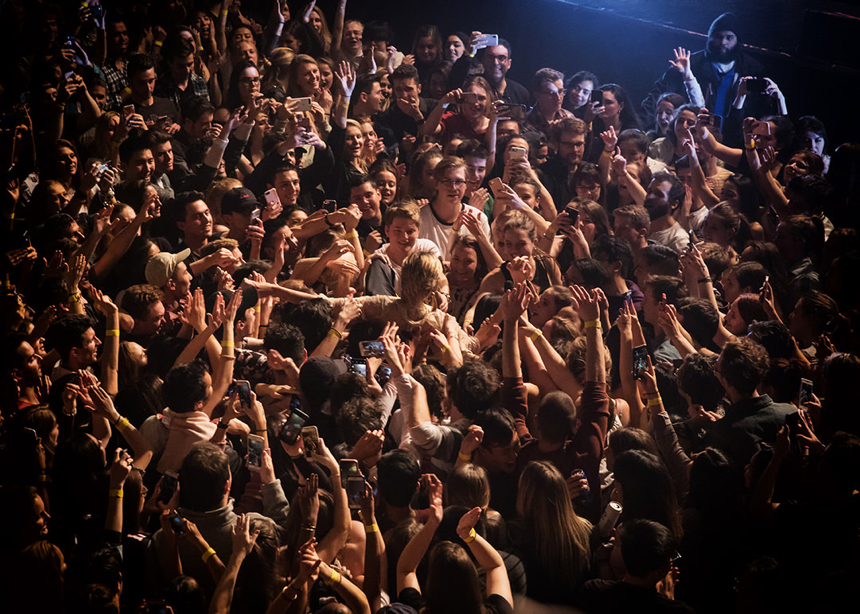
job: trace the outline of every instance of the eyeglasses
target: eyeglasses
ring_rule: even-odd
[[[560,141],[558,146],[562,146],[572,148],[580,148],[584,147],[585,143],[584,141],[578,142]]]
[[[239,82],[247,84],[257,84],[261,83],[261,78],[259,77],[244,77],[239,79]]]
[[[497,55],[487,54],[485,57],[488,61],[493,62],[504,63],[508,61],[508,56],[504,55]]]
[[[547,91],[543,91],[537,92],[538,94],[550,96],[561,96],[561,97],[565,96],[568,90],[564,89],[560,89],[562,90]]]
[[[467,184],[466,180],[462,179],[443,179],[438,182],[444,186],[453,187],[461,187]]]
[[[580,86],[576,86],[572,88],[573,91],[579,94],[584,94],[588,96],[590,96],[593,90],[588,89],[579,87]]]

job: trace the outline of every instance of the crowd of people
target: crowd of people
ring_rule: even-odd
[[[517,52],[500,34],[422,26],[414,34],[343,0],[328,15],[313,2],[210,0],[9,2],[0,5],[3,31],[17,41],[2,70],[3,266],[0,410],[0,555],[9,565],[0,582],[1,611],[41,613],[503,613],[563,606],[580,612],[824,613],[857,601],[860,558],[860,274],[860,143],[831,143],[819,118],[792,116],[791,102],[743,44],[744,23],[729,12],[713,20],[704,50],[666,49],[668,67],[627,66],[654,72],[655,86],[641,104],[585,66],[573,75],[540,66],[526,85],[507,77]]]

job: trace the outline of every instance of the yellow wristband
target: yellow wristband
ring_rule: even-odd
[[[338,339],[342,339],[343,337],[342,333],[336,329],[335,328],[331,328],[328,333],[329,336],[337,337]]]
[[[615,152],[613,151],[608,151],[604,149],[601,155],[609,158],[613,157]]]
[[[160,41],[157,40],[153,42],[156,47],[162,47],[163,43],[164,42]]]
[[[324,580],[330,584],[340,584],[342,578],[340,573],[333,569],[331,569],[329,578]]]
[[[352,239],[357,237],[357,234],[355,230],[352,230],[344,235],[345,240],[346,239]]]
[[[602,328],[602,326],[600,320],[589,320],[591,321],[586,321],[584,324],[584,328],[588,329],[589,328]]]
[[[201,557],[203,562],[206,563],[212,556],[216,554],[215,548],[209,547],[202,555]]]
[[[379,528],[377,523],[374,523],[370,525],[365,525],[365,528],[366,534],[378,533],[379,532]]]
[[[227,10],[222,10],[221,15],[222,17],[226,17],[228,15],[229,11]]]
[[[756,142],[754,139],[750,139],[750,140],[744,143],[744,148],[748,150],[752,150],[756,148]]]
[[[120,417],[115,424],[116,429],[122,434],[130,425],[129,420],[125,417]]]
[[[107,329],[105,332],[105,336],[108,337],[119,337],[121,332],[117,329]]]
[[[469,533],[469,534],[463,541],[468,544],[473,542],[476,538],[477,534],[474,528],[472,528]]]
[[[538,338],[543,336],[542,330],[540,329],[536,329],[529,337],[532,342],[536,342]]]
[[[658,396],[658,397],[648,400],[647,405],[650,407],[656,406],[660,406],[664,403],[662,403],[662,398]]]
[[[109,496],[113,498],[123,498],[124,494],[123,489],[121,488],[119,489],[114,489],[109,491]]]
[[[235,348],[235,345],[233,341],[227,340],[223,340],[221,343],[221,347],[224,348]]]
[[[261,306],[260,304],[256,304],[254,307],[254,311],[258,313],[262,312],[261,311]]]
[[[458,458],[463,461],[466,462],[471,462],[472,458],[471,455],[464,454],[461,452],[458,453]]]
[[[80,302],[81,297],[79,293],[73,293],[68,295],[68,301],[71,303],[76,303]]]
[[[450,352],[450,346],[448,345],[443,345],[441,348],[441,352],[443,355],[449,352]]]
[[[131,94],[131,91],[130,87],[126,87],[121,91],[125,94]]]

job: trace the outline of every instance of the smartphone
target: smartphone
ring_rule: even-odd
[[[593,90],[591,96],[591,102],[596,103],[601,106],[603,105],[603,90]]]
[[[135,114],[135,107],[133,104],[123,105],[122,109],[124,118],[127,119]]]
[[[812,401],[813,393],[813,383],[811,380],[804,378],[801,379],[799,394],[799,406],[802,407],[808,402]]]
[[[311,109],[311,102],[312,102],[310,98],[293,98],[293,113],[297,113],[300,112],[305,113],[309,113]]]
[[[563,210],[570,220],[569,224],[574,227],[578,221],[579,213],[578,209],[570,205],[569,205]]]
[[[717,115],[709,115],[709,125],[716,130],[721,130],[722,121],[722,117]]]
[[[68,81],[69,80],[76,74],[75,71],[69,71],[64,74],[64,80]]]
[[[753,78],[746,81],[746,89],[748,93],[753,93],[760,94],[764,93],[767,88],[767,80],[760,78]]]
[[[261,436],[250,434],[248,436],[248,447],[247,462],[246,464],[249,470],[254,471],[260,471],[262,463],[262,458],[265,445],[265,439]]]
[[[489,180],[489,186],[495,196],[498,197],[501,193],[503,189],[504,183],[501,178],[495,177]]]
[[[339,461],[341,477],[341,482],[344,488],[347,488],[347,481],[349,478],[362,477],[359,466],[358,461],[354,459],[350,459],[346,458]]]
[[[798,411],[787,416],[785,422],[789,429],[789,432],[791,444],[800,457],[803,455],[803,450],[801,446],[801,441],[798,436],[799,436],[802,430],[802,419]]]
[[[765,287],[769,282],[769,275],[766,275],[764,282],[761,287],[759,291],[760,300],[763,301],[765,300]]]
[[[387,383],[391,376],[391,369],[387,365],[383,364],[377,369],[375,376],[378,383],[383,387]]]
[[[336,212],[337,206],[337,201],[329,199],[330,200],[324,200],[322,204],[322,208],[326,211],[330,213]]]
[[[694,245],[696,243],[696,239],[694,231],[691,228],[688,232],[689,243],[690,245]]]
[[[252,225],[254,224],[261,219],[261,212],[259,207],[255,207],[252,211],[250,215],[250,222]]]
[[[294,445],[301,434],[301,430],[308,419],[308,415],[301,411],[298,407],[298,399],[294,396],[291,405],[291,412],[289,417],[284,423],[278,435],[280,440],[289,445]]]
[[[184,524],[181,517],[178,512],[174,512],[169,518],[170,525],[176,535],[180,536],[184,534]]]
[[[641,345],[633,348],[633,356],[632,360],[633,364],[633,375],[635,379],[642,379],[642,378],[648,367],[648,351],[646,345]]]
[[[510,148],[510,161],[515,162],[525,161],[527,158],[527,153],[525,148],[515,146]]]
[[[463,104],[473,104],[478,103],[477,94],[473,92],[464,92],[458,99],[458,103]]]
[[[167,505],[175,493],[179,483],[178,474],[169,470],[164,473],[161,481],[161,485],[158,500]]]
[[[303,447],[305,454],[309,456],[319,450],[319,434],[316,426],[306,426],[301,429],[301,435],[303,442]]]
[[[349,507],[351,509],[361,509],[361,501],[365,491],[365,480],[361,477],[349,477],[347,480],[346,489]]]
[[[752,128],[752,132],[754,135],[765,136],[772,136],[771,126],[769,122],[761,121],[755,121]]]
[[[264,199],[267,205],[275,206],[280,204],[280,199],[275,188],[271,188],[264,193]]]
[[[662,293],[661,298],[661,302],[664,306],[665,305],[667,301],[667,297],[665,293]]]
[[[498,35],[492,34],[483,34],[475,38],[475,48],[476,50],[494,46],[498,46],[498,42],[499,38]]]
[[[251,402],[250,389],[250,383],[246,380],[235,380],[231,386],[230,393],[236,392],[243,410],[244,411],[249,410]]]
[[[362,357],[381,357],[385,356],[385,348],[383,342],[376,340],[374,341],[363,341],[359,342],[360,353]]]
[[[505,104],[498,107],[498,114],[501,119],[503,117],[511,120],[520,121],[525,120],[526,110],[525,105],[513,104]]]
[[[367,374],[367,367],[366,362],[363,361],[359,362],[359,359],[353,359],[352,363],[350,367],[350,371],[356,375],[362,378],[366,378]]]

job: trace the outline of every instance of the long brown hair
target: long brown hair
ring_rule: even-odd
[[[469,556],[462,546],[449,541],[442,541],[435,546],[430,554],[430,563],[426,590],[424,594],[427,604],[425,614],[484,614],[483,598],[476,568]]]
[[[590,555],[589,539],[592,527],[588,521],[577,516],[572,505],[564,478],[557,468],[548,461],[533,461],[527,465],[520,477],[517,510],[520,515],[531,527],[533,537],[531,547],[551,581],[558,586],[579,584],[588,570]]]

